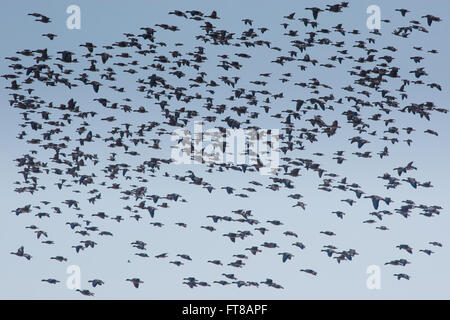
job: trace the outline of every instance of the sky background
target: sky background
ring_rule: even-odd
[[[448,299],[450,227],[448,190],[450,186],[448,115],[434,113],[430,122],[408,114],[393,113],[398,128],[413,126],[416,130],[411,148],[404,143],[391,145],[370,136],[371,144],[361,150],[371,150],[374,158],[362,159],[350,154],[359,150],[346,139],[356,135],[340,113],[348,109],[343,104],[330,114],[320,113],[328,124],[337,116],[343,129],[330,139],[320,134],[318,143],[306,144],[305,151],[298,151],[294,156],[312,159],[328,170],[359,184],[366,193],[392,197],[395,202],[388,207],[381,203],[380,210],[399,208],[402,200],[410,199],[419,204],[443,206],[440,216],[429,218],[419,215],[417,210],[407,219],[395,214],[374,225],[363,224],[373,210],[370,200],[361,198],[352,208],[339,200],[355,196],[335,189],[331,194],[316,189],[320,181],[315,172],[302,170],[303,176],[294,179],[295,189],[282,189],[277,192],[261,187],[247,199],[227,195],[221,186],[249,187],[248,181],[257,180],[267,185],[273,182],[268,177],[253,173],[244,174],[230,170],[224,173],[207,174],[201,165],[164,167],[148,184],[150,194],[180,193],[188,202],[184,203],[168,201],[170,209],[158,209],[154,220],[165,224],[163,228],[151,227],[149,216],[137,223],[122,208],[127,205],[117,193],[102,190],[102,200],[92,206],[85,201],[79,201],[83,214],[102,230],[111,231],[115,236],[106,238],[95,235],[88,237],[100,244],[77,255],[71,247],[81,239],[64,222],[75,221],[75,211],[69,210],[60,201],[82,198],[68,190],[57,192],[55,176],[50,175],[39,180],[49,189],[34,196],[15,193],[13,182],[23,179],[12,161],[34,148],[15,138],[23,119],[18,109],[9,108],[9,90],[1,89],[0,95],[3,106],[0,119],[2,136],[0,162],[2,169],[0,188],[2,216],[0,224],[0,299],[89,299],[65,287],[67,265],[77,265],[81,268],[82,288],[91,290],[102,299]],[[296,17],[313,17],[304,8],[313,5],[323,7],[331,1],[261,1],[3,1],[0,16],[2,37],[1,56],[14,56],[16,51],[47,47],[53,57],[60,50],[75,51],[79,57],[87,51],[78,45],[90,40],[99,47],[124,39],[123,32],[140,33],[139,28],[160,23],[179,26],[183,30],[175,33],[158,29],[157,40],[167,42],[166,52],[173,50],[173,43],[184,42],[183,52],[202,44],[194,39],[201,23],[166,14],[173,10],[200,10],[206,14],[215,9],[221,18],[214,23],[237,34],[246,29],[240,19],[252,18],[256,27],[270,27],[265,37],[279,47],[291,49],[288,36],[281,37],[283,16],[297,11]],[[330,27],[342,22],[346,30],[358,29],[362,34],[354,39],[373,37],[378,40],[374,47],[380,51],[389,44],[399,48],[397,53],[385,52],[397,58],[391,64],[400,67],[403,76],[418,67],[408,58],[418,53],[412,46],[422,46],[425,50],[438,49],[439,55],[419,53],[426,57],[422,64],[429,75],[424,81],[441,83],[443,92],[421,86],[410,86],[408,103],[432,101],[439,107],[448,108],[448,77],[450,48],[448,41],[450,3],[446,1],[428,1],[426,7],[420,1],[350,1],[349,8],[339,14],[319,13],[319,27]],[[228,48],[207,46],[207,55],[212,58],[202,68],[214,80],[225,72],[216,66],[216,54],[246,52],[252,55],[243,71],[231,73],[241,76],[239,84],[244,87],[261,72],[273,72],[269,91],[273,93],[284,92],[284,102],[273,101],[272,112],[286,109],[289,98],[309,98],[308,91],[292,85],[314,77],[336,89],[321,91],[321,96],[332,92],[336,97],[347,95],[340,88],[354,81],[345,73],[352,65],[338,69],[315,68],[305,72],[289,68],[299,63],[281,66],[269,62],[283,53],[259,48]],[[120,72],[116,85],[128,88],[126,95],[104,90],[95,95],[90,87],[80,86],[71,90],[59,86],[54,88],[35,85],[33,93],[57,105],[74,97],[84,109],[100,112],[98,118],[114,115],[119,119],[115,124],[162,120],[158,106],[153,106],[134,90],[136,77]],[[232,216],[231,210],[251,209],[255,219],[262,222],[275,219],[282,221],[284,226],[263,225],[271,229],[265,237],[253,229],[254,236],[233,244],[221,234],[238,230],[252,230],[250,225],[219,223],[214,225],[206,215]],[[435,187],[414,189],[406,183],[393,190],[385,190],[384,181],[375,178],[411,161],[419,169],[410,174],[422,182],[430,180]],[[64,209],[63,214],[40,220],[32,215],[15,216],[10,210],[29,204],[35,205],[45,199]],[[103,96],[113,101],[129,96],[135,107],[143,105],[158,112],[140,115],[102,109],[93,99]],[[262,253],[250,256],[244,268],[220,267],[205,262],[219,258],[224,264],[237,260],[231,255],[243,253],[245,248],[265,242],[278,242],[280,249],[263,249]],[[212,281],[224,279],[220,273],[234,273],[240,280],[260,282],[270,277],[285,288],[280,291],[263,285],[258,288],[216,285]],[[164,172],[181,175],[191,169],[217,188],[211,195],[204,189],[159,176]],[[390,25],[382,24],[381,37],[368,34],[366,7],[373,4],[380,5],[382,19],[392,20]],[[359,254],[354,260],[338,264],[319,250],[328,243],[343,249],[355,248]],[[431,33],[414,32],[407,40],[391,35],[392,26],[407,25],[411,19],[419,20]],[[81,7],[81,30],[66,29],[66,8],[73,3]],[[381,290],[368,290],[366,268],[377,264],[381,269]],[[33,224],[48,232],[55,245],[46,247],[26,226]],[[318,46],[308,53],[324,64],[336,49]],[[149,259],[138,258],[130,243],[136,240],[148,242]],[[182,284],[182,278],[190,276],[211,283],[212,287],[191,289]],[[99,141],[84,149],[102,155],[102,164],[112,150]],[[120,224],[108,219],[104,221],[89,216],[99,211],[126,217]],[[291,207],[296,202],[286,196],[293,193],[303,194],[307,211]],[[295,231],[307,248],[302,251],[290,244],[298,240],[282,235],[285,230]],[[42,25],[26,14],[31,12],[39,12],[51,17],[52,23]],[[193,260],[180,267],[168,263],[182,253],[189,254]],[[443,21],[428,27],[420,17],[429,13],[439,16]],[[215,104],[230,95],[230,88],[222,85],[216,89]],[[34,257],[31,261],[8,254],[21,246]],[[385,262],[405,257],[412,263],[406,267],[384,266]],[[280,128],[278,120],[265,117],[258,123],[262,128]],[[111,126],[96,119],[90,125],[105,136]],[[155,152],[142,148],[142,155],[169,158],[168,148]],[[347,161],[340,165],[330,158],[338,150],[345,150]],[[411,256],[394,247],[405,242],[416,250]],[[137,291],[125,278],[141,277],[144,283]],[[286,72],[293,72],[293,79],[287,85],[275,80]],[[277,252],[290,251],[296,257],[283,264]],[[86,282],[95,278],[102,279],[106,285],[94,289]],[[390,156],[381,160],[376,155],[386,144],[390,149]],[[135,165],[139,160],[120,154],[118,161]],[[0,74],[11,73],[9,60],[2,60]],[[411,276],[411,281],[398,280],[392,275],[403,271]],[[318,272],[317,278],[301,272],[300,268],[311,268]],[[411,11],[404,19],[394,9],[403,7]],[[49,277],[62,282],[54,286],[40,281]],[[53,32],[59,36],[52,42],[40,34]],[[342,221],[331,213],[337,209],[347,213]],[[69,261],[61,263],[48,258],[57,255],[65,256]],[[170,258],[158,260],[152,256],[167,251]],[[331,238],[318,232],[330,229],[338,235]],[[431,248],[429,241],[443,242],[444,248]],[[154,59],[139,56],[140,64],[151,64]],[[201,225],[213,225],[218,231],[211,232],[201,229]],[[429,256],[417,251],[426,247],[436,253]],[[438,137],[423,133],[427,128],[440,132]],[[374,226],[383,224],[389,227],[389,231],[378,231]],[[188,223],[186,230],[173,224],[180,221]],[[299,20],[290,29],[305,29]],[[39,160],[51,154],[39,150]],[[374,122],[374,129],[381,130],[385,125]],[[399,88],[399,81],[393,81],[392,91]],[[347,35],[345,49],[353,43]],[[186,84],[186,77],[172,83]],[[313,152],[323,152],[325,157],[313,156]],[[84,59],[78,68],[90,66]],[[366,116],[376,111],[361,110]],[[2,88],[9,85],[10,81],[2,81]]]

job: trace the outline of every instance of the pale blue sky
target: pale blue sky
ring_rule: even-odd
[[[408,114],[393,113],[398,128],[413,126],[417,130],[412,148],[403,143],[390,145],[390,157],[380,160],[376,153],[387,144],[372,136],[368,148],[375,157],[363,160],[350,154],[358,150],[346,140],[355,135],[338,111],[322,117],[329,124],[336,114],[343,129],[330,139],[320,135],[320,141],[295,154],[299,157],[313,159],[332,172],[360,184],[367,194],[390,196],[395,202],[388,207],[383,204],[381,210],[399,208],[402,200],[411,199],[418,204],[439,205],[444,208],[438,217],[428,218],[414,213],[407,220],[397,214],[385,217],[382,224],[390,227],[388,232],[363,223],[373,210],[369,199],[361,199],[352,208],[339,200],[355,196],[335,189],[332,193],[319,191],[317,174],[303,170],[302,177],[294,178],[296,189],[276,192],[263,188],[246,199],[227,195],[220,187],[230,185],[236,188],[249,187],[248,181],[257,180],[268,186],[272,181],[257,174],[242,174],[230,171],[220,174],[206,174],[201,166],[179,166],[162,169],[172,174],[192,170],[213,184],[217,190],[210,195],[204,189],[158,176],[149,180],[150,193],[165,194],[175,192],[187,199],[188,203],[168,202],[171,208],[158,210],[155,220],[166,224],[160,229],[149,225],[149,216],[139,223],[129,218],[123,207],[137,204],[120,201],[118,193],[102,190],[102,200],[94,206],[81,202],[82,212],[101,229],[111,231],[115,237],[105,239],[95,234],[88,238],[100,243],[96,248],[77,254],[70,247],[81,239],[64,224],[77,218],[59,202],[66,199],[87,197],[57,192],[55,176],[41,179],[49,188],[36,196],[13,193],[14,181],[22,179],[13,161],[31,148],[15,138],[22,120],[18,110],[8,107],[9,91],[2,89],[0,94],[3,104],[0,129],[3,137],[0,160],[3,169],[0,183],[2,218],[0,226],[0,298],[51,299],[76,299],[85,297],[65,287],[67,265],[79,265],[82,273],[82,288],[94,291],[97,298],[110,299],[301,299],[358,298],[365,299],[422,298],[448,299],[449,272],[450,220],[448,216],[450,181],[448,141],[450,137],[447,115],[435,113],[431,123]],[[23,49],[47,48],[56,57],[56,50],[72,50],[79,56],[87,51],[78,45],[90,40],[99,47],[124,39],[123,32],[140,33],[139,28],[161,23],[180,26],[182,32],[157,31],[157,40],[167,42],[166,53],[178,42],[184,42],[183,52],[202,44],[194,39],[201,23],[167,15],[168,11],[198,9],[206,14],[216,10],[221,19],[214,22],[219,27],[238,33],[245,30],[241,18],[254,19],[254,27],[269,27],[265,38],[286,51],[290,50],[289,38],[280,36],[285,32],[280,25],[285,15],[297,11],[296,17],[313,17],[303,8],[334,3],[329,1],[264,1],[3,1],[0,16],[2,39],[1,58]],[[409,88],[409,102],[431,101],[443,108],[448,108],[448,77],[450,48],[448,41],[450,3],[446,1],[429,1],[426,8],[420,1],[350,1],[349,8],[339,14],[319,13],[319,27],[330,27],[340,23],[348,30],[359,29],[362,34],[351,39],[365,39],[371,36],[377,39],[376,47],[381,53],[383,46],[394,45],[400,50],[396,53],[385,52],[396,57],[393,64],[401,68],[403,76],[417,67],[408,57],[418,54],[411,46],[422,46],[424,50],[438,49],[439,55],[418,53],[426,57],[422,63],[429,75],[424,81],[442,83],[443,92],[419,86]],[[302,73],[287,66],[268,63],[282,53],[272,50],[215,47],[207,46],[209,60],[203,68],[213,80],[225,72],[215,64],[217,54],[247,52],[252,56],[244,71],[228,74],[241,76],[240,85],[245,87],[249,80],[256,80],[259,73],[273,72],[269,90],[274,93],[284,92],[285,97],[308,98],[308,91],[295,86],[292,82],[306,82],[313,76],[337,89],[332,93],[337,97],[349,94],[338,89],[354,82],[343,69],[318,68]],[[102,91],[97,95],[83,86],[73,89],[43,87],[39,85],[33,93],[57,104],[66,102],[72,97],[86,108],[121,118],[115,123],[153,121],[151,115],[125,115],[103,109],[91,99],[106,95],[110,100],[122,99],[125,95]],[[276,219],[282,221],[284,226],[264,225],[271,230],[265,237],[254,231],[254,236],[232,244],[222,233],[253,229],[251,225],[217,223],[212,234],[199,226],[213,224],[207,215],[232,216],[231,210],[250,208],[260,222]],[[413,190],[406,182],[393,191],[383,188],[384,182],[376,177],[410,161],[419,169],[411,174],[420,181],[431,181],[435,188]],[[35,205],[45,199],[65,209],[64,214],[41,220],[31,215],[16,216],[10,211],[29,203]],[[280,249],[264,249],[261,254],[250,256],[244,269],[208,264],[208,260],[221,259],[224,264],[234,261],[233,254],[243,253],[245,248],[265,242],[278,242]],[[258,288],[229,286],[223,287],[211,282],[224,279],[220,273],[234,273],[241,280],[258,282],[270,278],[285,287],[283,291],[262,285]],[[380,5],[382,19],[391,19],[391,25],[382,25],[382,37],[370,35],[366,27],[366,7],[372,4]],[[354,260],[338,264],[319,250],[326,244],[333,244],[342,249],[355,248],[359,254]],[[383,32],[395,26],[406,26],[411,19],[419,20],[431,33],[415,33],[407,40]],[[134,90],[136,77],[119,73],[117,86],[125,86],[136,107],[149,104]],[[81,7],[81,30],[68,30],[65,25],[67,7],[72,3]],[[381,269],[381,290],[368,290],[366,286],[368,265],[379,265]],[[34,223],[47,232],[55,246],[44,246],[26,226]],[[136,240],[147,241],[150,260],[136,257],[130,243]],[[311,49],[309,54],[324,64],[336,49],[322,47]],[[183,278],[190,276],[211,283],[212,287],[191,289],[181,284]],[[416,250],[430,248],[437,252],[430,256],[417,252],[410,256],[394,247],[405,242]],[[99,211],[125,216],[125,221],[102,220],[88,216]],[[85,149],[103,156],[102,165],[111,150],[100,142]],[[287,230],[295,231],[307,248],[302,251],[290,244],[296,240],[281,234]],[[291,206],[296,202],[286,196],[292,193],[301,193],[307,205],[306,211]],[[178,253],[188,253],[193,260],[180,267],[169,264]],[[223,85],[216,89],[215,103],[225,103],[231,91]],[[40,12],[52,18],[52,24],[35,23],[29,12]],[[22,245],[34,258],[30,261],[8,254]],[[443,21],[428,27],[420,17],[429,13],[440,16]],[[385,262],[405,257],[412,263],[406,267],[383,266]],[[332,158],[336,150],[345,150],[347,161],[338,166]],[[137,291],[125,278],[140,277],[145,283]],[[290,99],[273,101],[272,110],[285,110]],[[296,74],[290,83],[282,85],[277,79],[285,72]],[[289,251],[296,256],[283,265],[277,252]],[[264,118],[259,126],[279,128],[278,120]],[[391,274],[403,271],[412,276],[410,281],[398,281]],[[93,126],[105,135],[110,128],[100,121],[92,121]],[[93,290],[86,281],[101,278],[106,284]],[[10,73],[11,61],[2,59],[0,74]],[[302,268],[311,268],[320,273],[316,278],[298,271]],[[55,286],[40,282],[45,278],[56,278],[62,282]],[[393,9],[406,7],[411,11],[405,19]],[[60,263],[48,258],[57,255],[68,257],[68,262]],[[39,35],[53,32],[59,36],[53,42]],[[346,211],[343,221],[330,213],[336,210]],[[318,232],[332,230],[338,235],[330,239]],[[169,259],[157,260],[152,256],[168,251]],[[444,248],[431,248],[429,241],[442,241]],[[439,132],[439,137],[423,134],[429,127]],[[183,230],[173,224],[179,221],[187,222],[188,228]],[[136,159],[124,156],[118,160],[137,164]],[[304,32],[303,24],[296,20],[294,29]],[[141,64],[152,64],[151,57],[138,59]],[[154,155],[169,158],[166,148]],[[313,152],[323,152],[325,157],[312,156]],[[351,53],[353,41],[346,38]],[[84,61],[77,69],[89,67]],[[399,88],[397,80],[390,91]],[[2,88],[10,83],[2,80]],[[379,123],[376,130],[385,130]],[[322,96],[331,93],[324,89]],[[184,86],[183,81],[172,81]]]

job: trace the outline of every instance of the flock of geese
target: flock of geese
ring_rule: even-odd
[[[22,116],[17,139],[31,147],[24,155],[14,160],[20,177],[15,183],[15,192],[32,195],[39,203],[25,203],[12,210],[12,215],[27,215],[27,230],[34,233],[41,246],[55,245],[51,230],[41,230],[39,222],[63,214],[67,229],[80,239],[68,249],[81,255],[85,250],[101,250],[96,247],[114,234],[102,226],[131,219],[158,228],[165,227],[165,209],[181,206],[190,200],[179,193],[159,194],[152,180],[156,178],[170,180],[206,197],[248,198],[248,206],[223,215],[210,214],[219,208],[199,208],[209,223],[195,227],[181,221],[175,226],[192,229],[195,234],[200,228],[223,238],[224,246],[234,246],[239,242],[245,242],[246,248],[226,261],[224,257],[204,258],[204,263],[216,265],[222,270],[216,279],[206,281],[187,274],[179,283],[191,288],[234,285],[239,288],[264,285],[281,290],[289,284],[278,284],[272,279],[240,279],[237,273],[252,256],[275,250],[280,263],[299,263],[299,274],[320,278],[320,273],[301,260],[302,252],[314,246],[277,217],[263,221],[256,211],[251,209],[252,194],[269,189],[274,201],[292,201],[293,210],[308,213],[307,198],[296,192],[296,183],[312,171],[318,178],[317,194],[344,191],[348,196],[341,199],[342,209],[331,213],[344,223],[346,209],[358,202],[367,203],[367,219],[362,223],[371,224],[381,232],[389,232],[389,215],[400,215],[407,219],[412,214],[430,218],[440,214],[442,207],[373,194],[361,186],[363,182],[352,181],[320,163],[321,156],[335,160],[337,167],[353,158],[389,158],[390,149],[401,143],[412,147],[416,128],[401,124],[403,114],[409,114],[428,124],[436,113],[446,114],[448,110],[430,101],[410,101],[409,91],[428,90],[430,97],[444,89],[441,84],[433,83],[421,60],[432,60],[438,49],[413,46],[414,55],[409,56],[385,40],[384,34],[391,28],[391,34],[400,41],[431,30],[441,19],[430,14],[416,17],[406,9],[397,9],[392,13],[401,25],[395,27],[392,20],[383,20],[383,30],[359,30],[347,28],[343,22],[334,26],[326,24],[328,15],[345,15],[349,7],[348,1],[322,7],[306,8],[280,17],[280,25],[265,25],[248,18],[242,18],[241,32],[224,28],[225,18],[215,11],[208,13],[195,10],[169,12],[171,24],[155,24],[130,33],[110,44],[86,42],[75,47],[52,51],[46,48],[45,41],[57,41],[58,35],[51,32],[52,19],[40,13],[29,13],[35,22],[49,25],[49,32],[42,35],[42,48],[23,49],[6,58],[11,72],[3,75],[10,98],[9,105]],[[225,135],[228,129],[261,129],[261,121],[276,121],[280,129],[278,149],[269,151],[280,153],[280,165],[271,176],[258,175],[261,164],[204,163],[201,170],[187,170],[185,174],[171,173],[174,166],[170,157],[170,135],[176,129],[189,129],[194,121],[199,121],[219,129]],[[412,175],[418,170],[412,160],[405,162],[378,177],[390,191],[401,186],[415,188],[433,188],[431,181],[419,181]],[[158,259],[180,268],[192,259],[188,253],[166,252],[150,255],[145,238],[128,244],[134,249],[129,259]],[[407,257],[418,254],[432,255],[443,246],[436,238],[418,248],[395,243],[400,258],[382,263],[397,270],[407,270]],[[350,262],[363,254],[354,248],[341,248],[329,243],[319,251],[337,263]],[[341,133],[348,134],[344,142],[353,152],[343,149],[307,155],[311,145],[325,139],[337,139]],[[225,175],[230,172],[254,177],[242,191],[231,180],[228,185],[218,185],[213,175]],[[102,211],[94,213],[97,204],[109,201],[103,194],[115,193],[125,205],[117,215]],[[196,24],[198,32],[184,43],[165,41],[169,33],[182,33],[186,24]],[[326,70],[338,74],[345,72],[340,88],[333,88],[325,79],[317,80],[315,70]],[[256,57],[277,68],[277,72],[263,72],[264,66],[256,67],[259,73],[251,75],[246,67]],[[63,103],[36,95],[42,89],[63,92],[67,98]],[[82,295],[93,296],[95,288],[108,284],[101,279],[89,279],[90,287],[76,290]],[[39,252],[28,252],[26,243],[10,253],[28,260],[40,257]],[[145,286],[146,274],[117,279],[138,288]],[[45,189],[65,197],[64,202],[39,201]],[[339,236],[331,230],[317,230],[321,235],[330,241]],[[395,61],[412,61],[416,68],[403,70]],[[90,104],[80,103],[73,92],[81,92],[91,100]],[[408,280],[412,278],[407,272],[393,272],[394,278]],[[66,257],[56,253],[48,259],[68,264]],[[423,134],[437,140],[438,132],[428,128]],[[314,57],[317,47],[329,57],[325,60]],[[370,149],[375,140],[385,143],[381,150]],[[279,237],[293,239],[289,247],[280,244]],[[266,239],[262,244],[252,240],[255,232]],[[55,285],[65,280],[48,278],[41,281]],[[290,192],[288,199],[277,197],[281,189]],[[273,85],[283,88],[294,87],[283,91],[270,90]],[[226,152],[226,144],[218,145]],[[219,50],[224,54],[210,54]]]

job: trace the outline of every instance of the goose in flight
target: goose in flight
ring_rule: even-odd
[[[304,249],[307,247],[301,242],[296,242],[291,245],[296,246],[303,250]]]
[[[385,199],[381,197],[376,195],[372,195],[370,196],[366,196],[363,198],[368,198],[372,200],[372,203],[375,210],[378,210],[380,200],[384,200]]]
[[[42,14],[38,13],[30,13],[27,15],[31,16],[36,17],[35,21],[45,23],[50,23],[51,21],[52,20],[48,17]]]
[[[263,252],[256,246],[254,246],[250,248],[246,248],[245,250],[249,250],[253,255],[255,255],[259,252]]]
[[[284,263],[288,260],[293,259],[291,258],[295,256],[294,255],[290,253],[286,252],[281,252],[283,253],[279,253],[277,254],[282,256],[282,262]]]
[[[406,13],[410,12],[409,10],[401,8],[402,9],[395,9],[395,11],[400,12],[400,13],[403,17],[407,14]]]
[[[27,259],[28,260],[29,260],[33,257],[32,256],[24,252],[24,246],[22,246],[16,251],[18,252],[11,252],[9,253],[15,255],[19,257],[23,257]]]
[[[398,245],[395,247],[401,250],[404,250],[409,253],[411,254],[413,253],[413,249],[409,246],[405,244],[402,244]]]
[[[434,246],[441,247],[442,247],[442,244],[440,242],[432,241],[434,242],[430,242],[428,243]]]
[[[49,278],[51,279],[44,279],[40,281],[46,282],[50,284],[56,284],[60,282],[59,280],[53,279]]]
[[[317,274],[317,272],[311,269],[300,269],[301,272],[303,272],[316,276]]]
[[[386,262],[385,265],[390,265],[399,266],[397,265],[406,266],[408,264],[412,263],[405,259],[399,259],[397,260],[393,260],[389,262]]]
[[[187,260],[192,261],[191,257],[189,255],[183,254],[178,254],[176,255],[183,259]]]
[[[90,280],[87,282],[92,284],[91,285],[95,288],[96,286],[100,286],[104,285],[104,281],[103,281],[99,279],[92,279],[94,280]]]
[[[443,21],[439,17],[428,14],[428,15],[423,16],[420,18],[426,18],[427,20],[427,22],[428,26],[431,26],[432,22],[438,22]]]
[[[87,296],[94,296],[94,293],[93,293],[86,289],[82,290],[78,289],[76,291],[81,293],[82,295]]]
[[[130,278],[132,279],[127,279],[125,280],[131,282],[134,286],[135,288],[139,288],[140,284],[144,283],[143,281],[138,278]]]
[[[312,7],[310,8],[306,8],[304,9],[312,11],[312,13],[314,20],[317,20],[319,12],[323,12],[324,10],[321,9],[316,7]]]
[[[399,274],[394,274],[395,278],[396,276],[398,280],[403,279],[410,280],[410,276],[406,274],[402,273],[397,273]]]
[[[268,278],[264,281],[263,281],[259,283],[265,284],[270,287],[272,287],[278,289],[282,289],[284,288],[280,285],[274,282],[272,279]]]

